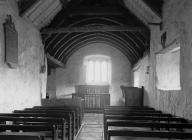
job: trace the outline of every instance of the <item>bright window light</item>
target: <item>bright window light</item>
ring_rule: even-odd
[[[87,56],[85,60],[86,68],[86,83],[88,84],[101,85],[110,84],[111,80],[111,62],[109,57],[105,56],[95,55],[90,55],[92,56]]]

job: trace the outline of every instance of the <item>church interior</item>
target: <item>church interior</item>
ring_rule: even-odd
[[[169,140],[192,140],[192,34],[192,0],[186,0],[0,0],[0,123],[0,140]]]

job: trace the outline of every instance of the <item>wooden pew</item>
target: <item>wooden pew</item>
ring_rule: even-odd
[[[37,110],[39,109],[35,110],[36,109],[32,110],[34,109],[30,110],[15,110],[14,113],[39,113],[54,114],[63,114],[61,113],[67,114],[71,114],[72,118],[72,122],[71,123],[72,127],[72,131],[71,129],[73,136],[74,137],[78,130],[77,129],[77,125],[79,125],[75,123],[77,122],[76,119],[75,111],[73,110],[67,110],[69,111],[65,110]]]
[[[42,109],[42,110],[46,109],[53,110],[57,110],[61,109],[62,110],[71,109],[76,111],[77,113],[77,114],[79,121],[79,128],[80,126],[81,125],[84,114],[84,112],[82,108],[78,106],[74,106],[70,105],[71,106],[67,105],[63,105],[65,106],[34,106],[33,109]]]
[[[178,117],[162,117],[146,116],[130,116],[114,115],[104,115],[104,122],[106,122],[108,120],[123,120],[138,121],[146,121],[161,122],[176,122],[187,123],[188,121],[186,119]]]
[[[12,125],[0,124],[0,131],[3,132],[8,130],[12,131],[16,131],[31,132],[38,132],[45,133],[46,137],[52,136],[51,137],[51,139],[54,140],[58,140],[58,138],[57,127],[54,125],[14,125],[14,124]]]
[[[103,113],[106,115],[115,115],[130,116],[152,116],[156,117],[154,116],[159,117],[174,117],[170,114],[166,114],[157,112],[145,112],[147,113],[143,112],[136,111],[128,112],[125,111],[121,112],[109,111],[108,113],[107,111]]]
[[[128,110],[133,111],[131,110],[138,111],[150,111],[148,112],[153,111],[158,111],[153,108],[143,107],[135,107],[131,106],[127,107],[123,106],[124,107],[118,106],[107,106],[103,109],[106,110],[110,110],[108,111],[113,110],[119,111],[123,110],[121,111]]]
[[[104,113],[113,113],[114,111],[115,114],[120,113],[124,113],[122,114],[127,113],[133,113],[131,112],[140,113],[142,112],[147,113],[151,113],[162,114],[162,111],[150,110],[144,110],[130,109],[104,109]]]
[[[19,132],[0,132],[0,140],[45,140],[45,135],[44,133],[36,132],[21,132],[23,133]]]
[[[19,117],[50,117],[64,119],[69,121],[65,122],[68,124],[68,130],[67,128],[68,132],[68,138],[69,140],[73,140],[74,135],[72,130],[73,128],[71,121],[72,123],[72,116],[70,114],[66,113],[61,113],[57,112],[59,113],[0,113],[0,116],[4,116]]]
[[[109,129],[108,134],[107,140],[110,140],[110,137],[115,136],[132,137],[136,138],[140,137],[145,138],[159,138],[176,139],[192,139],[192,133],[188,132],[171,131],[170,132],[168,131],[141,131],[125,130],[110,130]]]
[[[47,118],[43,117],[39,118],[23,117],[16,117],[4,116],[0,116],[0,122],[6,122],[8,121],[13,123],[11,124],[23,124],[27,125],[25,124],[41,125],[55,125],[58,127],[56,128],[61,128],[61,140],[65,140],[65,129],[66,131],[65,124],[65,120],[62,118],[52,118],[48,117],[50,118],[46,117]]]
[[[184,138],[185,133],[188,136],[185,138],[191,138],[192,134],[186,132],[182,133],[176,130],[183,130],[180,128],[192,128],[192,124],[188,124],[186,119],[182,118],[175,118],[177,117],[170,115],[172,114],[163,114],[162,112],[153,110],[154,109],[146,110],[146,108],[139,107],[121,107],[115,106],[117,107],[106,107],[104,110],[104,136],[105,140],[109,140],[111,136],[121,136],[144,137],[165,138]],[[120,129],[108,130],[109,127],[141,127],[139,128],[145,127],[153,129],[158,127],[159,131],[160,132],[152,131],[125,130],[121,128]],[[169,130],[170,128],[175,129],[174,134],[171,132],[160,131],[163,127],[164,130]]]
[[[132,136],[127,134],[128,132],[129,134],[130,128],[129,130],[125,130],[121,128],[121,129],[108,130],[108,127],[112,126],[115,127],[129,127],[150,128],[157,128],[161,131],[159,132],[166,132],[161,130],[162,129],[167,129],[165,130],[172,129],[176,129],[171,131],[174,132],[181,132],[185,129],[192,129],[192,124],[186,123],[162,123],[146,122],[138,122],[122,121],[113,121],[111,122],[107,122],[107,126],[106,137],[107,140],[110,140],[110,137],[113,136]],[[148,130],[144,130],[146,131],[139,131],[142,132],[153,132]],[[130,130],[134,133],[135,132],[138,132],[137,128],[135,131],[134,130]],[[148,137],[148,134],[147,136],[143,135],[142,137]],[[124,133],[119,132],[120,130],[124,132]],[[190,138],[192,138],[192,134],[191,133]],[[180,131],[177,130],[179,129]],[[158,136],[153,136],[156,137]],[[138,137],[137,135],[136,137]]]
[[[144,110],[142,109],[149,110],[156,110],[154,108],[147,106],[105,106],[104,109],[120,109],[124,108],[133,109],[137,109],[140,110],[138,109]]]
[[[65,106],[69,107],[70,106],[75,107],[79,107],[82,113],[81,113],[83,116],[84,112],[84,100],[82,98],[78,97],[74,99],[42,99],[42,107],[58,107],[56,108],[61,107],[65,107]]]
[[[82,117],[82,112],[79,107],[66,106],[62,107],[46,107],[40,106],[36,106],[33,108],[27,108],[24,110],[34,110],[39,111],[37,110],[43,111],[41,110],[48,111],[54,110],[52,111],[56,110],[61,111],[66,111],[66,112],[70,111],[74,111],[76,122],[77,125],[76,126],[77,131],[79,129],[81,125],[82,119],[83,115]]]
[[[168,129],[172,128],[183,131],[185,129],[192,129],[192,124],[190,123],[169,123],[153,122],[137,122],[133,121],[121,120],[117,121],[119,120],[115,121],[113,120],[111,121],[107,121],[106,123],[107,127],[107,131],[110,126],[115,127],[135,127],[150,128],[153,130],[155,128],[159,129],[160,130],[162,128],[166,130],[170,130]]]
[[[176,123],[185,123],[189,122],[187,120],[183,118],[169,117],[162,117],[146,116],[129,116],[123,115],[125,116],[119,115],[104,115],[104,136],[106,140],[106,133],[108,132],[106,132],[108,128],[107,124],[109,121],[109,123],[114,121],[116,122],[120,122],[120,123],[128,121],[129,122],[153,122],[151,123],[159,122]]]

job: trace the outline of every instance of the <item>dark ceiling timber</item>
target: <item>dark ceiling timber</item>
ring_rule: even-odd
[[[67,63],[67,61],[71,55],[81,48],[89,44],[94,43],[100,42],[108,44],[117,49],[121,52],[127,57],[131,64],[135,64],[143,55],[145,51],[149,50],[150,38],[150,32],[149,28],[144,25],[133,13],[138,11],[130,12],[124,4],[124,0],[60,0],[62,7],[60,11],[51,21],[48,25],[41,28],[42,37],[45,47],[45,51],[49,54],[49,58],[53,59],[49,65],[54,63],[60,67]],[[23,15],[39,2],[43,2],[46,6],[50,1],[36,0],[17,0],[20,15]],[[142,0],[155,13],[161,17],[162,13],[163,0]],[[37,6],[37,10],[42,8],[42,5]]]
[[[47,57],[47,61],[49,66],[53,68],[61,67],[64,68],[65,67],[64,64],[59,61],[53,57],[48,54],[46,55]]]
[[[125,40],[121,39],[116,36],[109,34],[108,35],[105,33],[94,33],[90,34],[85,34],[80,36],[82,37],[77,37],[73,39],[64,46],[66,47],[61,47],[51,51],[54,51],[52,52],[58,60],[62,61],[61,56],[69,55],[68,54],[69,52],[79,46],[78,45],[78,44],[91,39],[92,41],[94,37],[95,40],[98,40],[98,38],[108,40],[109,42],[113,42],[116,46],[117,49],[119,49],[121,48],[120,52],[125,52],[131,56],[133,56],[132,58],[129,57],[128,56],[129,61],[131,59],[133,62],[133,60],[135,61],[137,59],[138,59],[141,54],[138,54],[138,50],[140,49],[132,48],[130,44],[127,44],[127,42]],[[123,47],[118,47],[118,46],[122,46]],[[54,52],[57,50],[58,52]],[[57,55],[58,57],[58,58],[56,57]],[[134,60],[133,57],[134,59],[135,57],[135,60]],[[58,51],[59,49],[60,51]]]
[[[139,57],[139,55],[137,51],[135,49],[131,48],[132,47],[124,42],[124,41],[117,38],[113,36],[105,34],[99,33],[95,34],[90,34],[77,39],[69,44],[68,43],[68,47],[64,49],[61,53],[61,55],[64,51],[66,54],[75,46],[80,42],[82,42],[87,39],[96,38],[94,39],[101,38],[105,38],[109,40],[115,42],[113,41],[117,42],[114,44],[118,44],[117,43],[121,45],[121,46],[125,46],[121,49],[124,49],[125,52],[127,52],[127,54],[130,54],[134,56],[135,57]],[[127,49],[125,48],[129,48],[129,50]]]
[[[123,14],[120,9],[119,9],[116,7],[100,7],[98,11],[98,7],[78,7],[80,8],[71,9],[67,11],[68,15],[72,17],[73,16],[92,16],[107,15],[121,15]]]
[[[130,25],[130,19],[125,20],[125,18],[122,19],[122,16],[121,19],[118,15],[118,17],[109,17],[101,16],[103,17],[97,16],[89,17],[80,17],[80,16],[72,18],[71,20],[71,18],[67,20],[65,16],[63,17],[65,18],[61,18],[62,16],[63,15],[59,15],[51,24],[51,25],[46,28],[45,29],[45,30],[51,28],[61,28],[63,26],[70,28],[69,27],[83,26],[94,25],[94,26],[99,24],[100,25],[116,26],[121,26],[126,25],[133,26],[131,27],[138,25],[136,26],[141,26],[138,22]],[[54,40],[57,36],[54,36],[54,38],[51,37],[51,33],[50,35],[46,35],[44,39],[46,42],[50,37]],[[61,19],[63,20],[58,21],[57,18]],[[143,36],[147,36],[149,35],[145,35]],[[133,18],[131,17],[130,17],[131,19]],[[57,22],[54,22],[55,21]]]
[[[122,26],[85,26],[83,27],[70,27],[55,29],[47,29],[41,32],[42,34],[46,34],[61,33],[67,33],[82,32],[96,32],[101,31],[99,32],[106,31],[122,31],[137,32],[147,31],[147,29],[142,27],[138,27]]]
[[[68,41],[64,41],[64,39],[61,39],[63,40],[59,42],[58,40],[59,43],[55,44],[54,45],[51,50],[47,50],[51,53],[55,55],[53,56],[57,56],[59,51],[64,48],[65,51],[68,48],[69,44],[73,42],[79,40],[77,39],[81,38],[85,36],[88,36],[92,34],[96,35],[99,36],[97,35],[104,33],[102,34],[105,34],[109,36],[113,36],[116,39],[120,40],[120,42],[124,42],[122,43],[126,44],[127,47],[130,47],[131,50],[133,48],[129,46],[131,46],[135,45],[135,47],[137,50],[137,52],[142,49],[142,46],[140,46],[134,42],[131,42],[131,40],[124,40],[126,39],[122,36],[126,34],[121,33],[117,34],[119,35],[113,33],[107,32],[103,33],[103,32],[100,33],[100,32],[96,33],[85,33],[77,34],[72,36],[68,36],[69,39],[65,39]],[[120,35],[118,34],[122,34],[123,35]],[[142,53],[141,51],[140,53]]]
[[[60,35],[61,39],[60,40],[57,36],[57,40],[54,41],[58,42],[49,46],[53,46],[51,47],[50,47],[46,50],[53,55],[53,56],[57,58],[58,55],[61,54],[61,50],[65,52],[67,52],[71,47],[76,46],[76,45],[78,42],[78,40],[82,39],[82,38],[94,35],[94,36],[99,37],[101,36],[99,35],[104,35],[109,38],[113,38],[111,40],[115,41],[120,44],[123,43],[124,45],[124,50],[122,50],[127,52],[127,53],[133,56],[133,55],[137,57],[137,60],[142,54],[142,53],[146,48],[145,44],[142,44],[142,42],[138,40],[136,42],[134,41],[138,38],[134,38],[133,35],[131,36],[128,34],[126,34],[123,32],[114,33],[110,32],[83,32],[83,33],[63,35]],[[134,52],[135,53],[130,54],[130,51]],[[127,51],[128,49],[129,51]],[[72,44],[74,45],[71,45]]]
[[[74,46],[75,49],[71,51],[68,55],[63,55],[63,57],[61,59],[64,64],[67,64],[68,60],[73,54],[75,52],[84,47],[85,47],[90,44],[95,43],[102,43],[107,44],[112,47],[119,50],[124,56],[128,58],[128,59],[133,61],[135,59],[129,56],[131,55],[129,55],[125,51],[124,52],[122,48],[124,47],[122,46],[116,42],[112,41],[114,40],[105,39],[107,38],[94,37],[96,38],[87,39],[82,42],[80,42]]]
[[[149,49],[149,44],[150,32],[148,28],[134,15],[122,5],[122,2],[115,0],[71,0],[67,5],[67,7],[57,14],[50,24],[46,27],[41,30],[42,37],[44,41],[45,47],[46,52],[60,62],[66,65],[68,60],[75,52],[89,44],[94,43],[104,43],[109,45],[119,50],[123,54],[125,55],[132,65],[136,63],[143,55],[144,52]]]

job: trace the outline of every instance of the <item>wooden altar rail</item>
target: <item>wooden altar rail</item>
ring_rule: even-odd
[[[78,94],[73,94],[73,98],[81,96],[79,97],[82,97],[84,100],[84,109],[89,110],[99,109],[103,109],[105,107],[103,106],[110,105],[110,94],[80,94],[82,95]]]
[[[96,110],[100,110],[104,108],[104,106],[109,105],[110,105],[110,98],[109,89],[109,85],[76,85],[75,88],[75,94],[71,95],[74,97],[72,98],[81,97],[83,100],[84,98],[84,109],[91,111],[91,110],[95,111]]]

